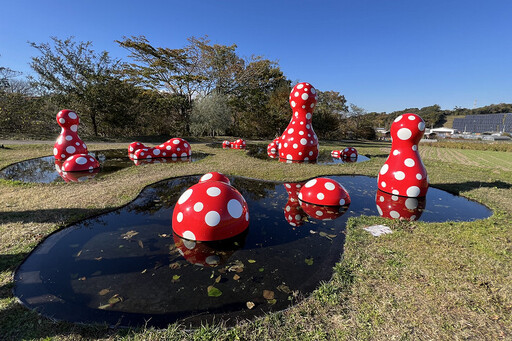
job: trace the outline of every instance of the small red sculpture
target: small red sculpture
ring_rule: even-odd
[[[288,194],[288,201],[284,208],[284,215],[287,222],[292,226],[299,226],[303,224],[305,219],[307,215],[303,210],[300,205],[299,199],[298,197],[300,190],[305,183],[283,183],[284,187]]]
[[[278,152],[279,146],[278,148],[279,142],[279,137],[275,139],[267,146],[267,155],[271,158],[276,158],[280,155],[278,155],[279,151]]]
[[[59,111],[56,117],[57,122],[62,129],[61,132],[54,145],[53,154],[56,160],[64,160],[73,155],[78,154],[87,154],[88,152],[86,144],[78,137],[77,131],[80,121],[78,115],[74,112],[67,109]]]
[[[385,163],[380,170],[378,177],[378,189],[391,194],[409,197],[422,197],[426,195],[428,188],[428,182],[427,173],[422,161],[418,152],[418,144],[425,130],[425,124],[421,117],[415,114],[407,113],[397,117],[391,127],[392,146],[390,154]]]
[[[229,149],[231,145],[231,142],[226,140],[224,140],[222,144],[222,147],[225,149]]]
[[[220,181],[230,185],[230,181],[228,177],[221,173],[217,172],[212,172],[204,174],[200,179],[199,182],[214,181]]]
[[[245,140],[241,139],[237,139],[236,141],[230,143],[230,148],[233,149],[244,149],[246,148],[246,144]]]
[[[220,181],[204,181],[192,186],[181,195],[174,209],[172,221],[172,228],[177,235],[189,240],[210,241],[227,239],[239,234],[246,230],[249,224],[249,217],[248,206],[244,198],[235,188],[228,184]]]
[[[335,150],[331,151],[331,157],[336,158],[341,158],[343,155],[343,151],[338,150]]]
[[[382,217],[394,219],[403,219],[411,221],[418,220],[424,211],[426,204],[426,197],[420,197],[416,198],[406,197],[391,194],[378,190],[376,197],[376,206],[380,216]]]
[[[357,150],[353,147],[348,147],[343,150],[342,155],[343,159],[357,159],[358,155],[358,154]]]
[[[99,162],[95,158],[90,155],[84,154],[76,154],[66,159],[62,165],[61,170],[64,172],[76,172],[87,171],[95,169],[100,167]]]
[[[289,99],[293,114],[291,121],[279,139],[279,157],[281,161],[291,160],[296,161],[313,161],[317,159],[318,155],[318,140],[312,126],[312,114],[317,101],[316,91],[312,85],[304,82],[296,85],[291,92]]]
[[[332,179],[320,177],[308,181],[301,189],[299,194],[299,198],[301,201],[316,205],[327,206],[340,206],[349,205],[351,201],[348,193],[342,185]]]
[[[173,138],[156,147],[148,147],[143,144],[139,142],[134,142],[130,144],[128,148],[128,152],[131,158],[136,159],[168,158],[186,158],[191,156],[191,147],[189,143],[185,140],[181,138]]]

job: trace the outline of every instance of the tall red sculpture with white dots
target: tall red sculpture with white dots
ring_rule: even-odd
[[[312,127],[312,116],[314,108],[317,102],[317,93],[313,86],[305,82],[296,85],[291,92],[289,100],[293,113],[292,119],[284,132],[279,139],[279,147],[278,151],[280,160],[285,162],[290,161],[315,161],[318,156],[318,139]]]
[[[422,118],[415,114],[407,113],[397,117],[392,124],[390,133],[392,138],[392,143],[390,155],[381,169],[378,176],[378,189],[384,192],[399,196],[410,197],[423,197],[427,194],[428,186],[428,182],[427,173],[418,151],[418,144],[424,134],[425,124]]]
[[[61,132],[54,145],[53,153],[56,160],[65,160],[69,157],[76,154],[87,154],[88,152],[86,144],[81,140],[77,133],[78,127],[80,120],[76,113],[67,109],[62,109],[57,115],[57,122],[61,128]]]

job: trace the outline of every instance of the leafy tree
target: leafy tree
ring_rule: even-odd
[[[31,41],[30,45],[40,52],[42,56],[32,57],[31,67],[37,74],[37,78],[33,84],[52,94],[65,96],[66,102],[73,105],[73,109],[86,114],[92,126],[94,135],[98,135],[98,113],[108,113],[111,107],[105,105],[105,99],[97,95],[114,91],[111,87],[121,85],[114,76],[118,70],[121,61],[111,58],[106,51],[97,54],[92,48],[92,42],[75,42],[70,38],[63,40],[51,36],[52,43],[37,44]]]
[[[191,118],[191,132],[197,135],[203,135],[208,134],[212,136],[225,134],[227,128],[231,123],[231,111],[229,106],[227,97],[220,93],[214,92],[194,102]]]
[[[340,126],[341,120],[346,114],[348,110],[345,97],[338,92],[332,91],[317,91],[318,94],[317,99],[317,104],[313,116],[313,125],[315,132],[320,138],[335,139],[340,138],[342,126]]]

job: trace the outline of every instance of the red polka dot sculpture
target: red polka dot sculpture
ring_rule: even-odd
[[[279,138],[275,138],[267,147],[267,155],[271,158],[276,159],[274,158],[278,158],[278,151],[279,147],[278,146],[279,142]]]
[[[341,158],[343,154],[343,151],[338,150],[335,150],[331,151],[331,157],[336,158]]]
[[[303,202],[316,205],[327,206],[340,206],[349,205],[351,201],[349,194],[343,186],[334,180],[327,178],[320,177],[308,181],[301,189],[299,195],[299,199]]]
[[[347,147],[342,151],[342,155],[343,159],[357,159],[358,155],[358,154],[357,150],[353,147]]]
[[[53,154],[56,160],[64,160],[73,155],[78,154],[87,154],[88,152],[86,144],[78,137],[77,131],[80,121],[78,115],[74,112],[65,108],[56,115],[57,122],[62,129],[54,145]]]
[[[225,149],[229,149],[231,146],[231,142],[226,140],[224,142],[223,140],[222,147]]]
[[[300,190],[305,183],[284,183],[284,187],[288,194],[288,201],[284,208],[284,215],[287,222],[292,226],[299,226],[303,224],[307,215],[303,210],[300,205],[299,199],[298,197]]]
[[[214,181],[220,181],[230,185],[230,181],[228,177],[221,173],[217,172],[212,172],[204,174],[200,179],[199,182]]]
[[[378,190],[376,197],[376,206],[380,216],[383,217],[393,219],[403,219],[411,221],[418,220],[424,211],[426,203],[426,197],[413,198],[394,195]]]
[[[318,140],[312,126],[312,114],[317,101],[316,95],[316,91],[312,85],[303,82],[296,85],[292,90],[289,99],[290,105],[293,112],[291,121],[279,139],[279,157],[281,161],[315,161],[318,156]]]
[[[143,144],[139,142],[134,142],[130,144],[128,148],[128,152],[133,159],[141,159],[164,158],[186,158],[191,156],[191,147],[189,143],[185,140],[181,138],[173,138],[156,147],[148,147]]]
[[[63,172],[74,172],[87,171],[95,169],[100,167],[99,162],[95,158],[90,155],[84,154],[75,154],[65,160],[61,168]]]
[[[246,144],[245,140],[241,139],[237,139],[236,141],[230,143],[230,148],[233,149],[244,149],[246,148]]]
[[[237,235],[245,231],[249,224],[249,217],[248,206],[242,195],[233,187],[225,182],[209,180],[194,185],[187,189],[180,197],[174,209],[172,221],[172,227],[174,232],[178,235],[186,239],[204,241],[211,241],[227,239]]]
[[[391,131],[392,143],[390,155],[380,170],[378,177],[378,189],[391,194],[409,197],[422,197],[426,195],[428,188],[428,184],[427,173],[422,161],[418,152],[418,144],[425,130],[425,123],[417,114],[407,113],[397,117],[391,127]]]

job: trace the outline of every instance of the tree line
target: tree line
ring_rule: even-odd
[[[112,138],[159,135],[176,136],[205,136],[228,135],[252,138],[271,138],[280,135],[290,120],[291,112],[288,101],[293,82],[285,76],[278,63],[259,56],[243,57],[238,54],[236,45],[213,44],[206,38],[190,37],[185,47],[175,48],[154,46],[145,36],[131,36],[115,42],[129,52],[128,61],[112,58],[107,51],[96,52],[91,43],[53,37],[46,43],[29,43],[37,53],[29,63],[35,75],[21,80],[21,73],[0,66],[0,136],[53,137],[60,131],[54,117],[61,108],[74,109],[81,117],[80,135]],[[402,112],[416,112],[430,125],[438,126],[451,111],[442,111],[438,105],[422,108],[411,108],[389,114],[369,112],[353,104],[348,105],[344,96],[338,92],[318,90],[318,101],[313,117],[313,125],[318,136],[324,139],[375,138],[375,127],[386,127]],[[499,105],[484,110],[510,110],[510,105]],[[453,112],[466,115],[469,109],[455,108]]]

